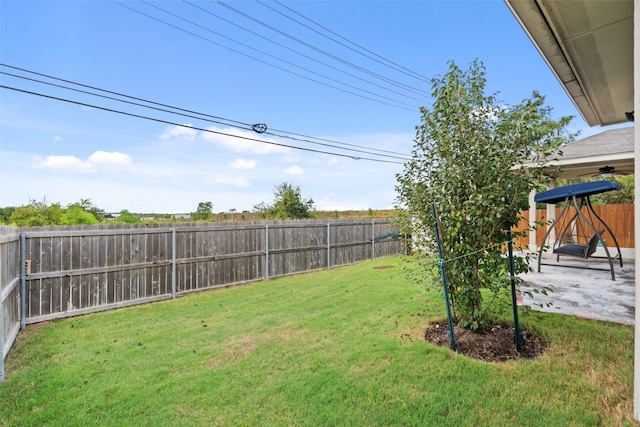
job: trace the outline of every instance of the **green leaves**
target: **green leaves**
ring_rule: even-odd
[[[485,95],[486,73],[485,65],[476,59],[465,72],[450,61],[448,73],[432,80],[433,100],[431,108],[421,108],[421,124],[417,126],[413,157],[405,166],[405,171],[397,176],[398,205],[407,211],[403,228],[414,236],[416,247],[435,254],[433,219],[430,214],[431,203],[437,203],[442,225],[442,239],[449,276],[452,282],[452,300],[461,325],[474,328],[483,326],[489,314],[484,311],[492,304],[483,304],[481,290],[486,290],[495,298],[509,283],[505,258],[502,253],[506,239],[505,223],[517,223],[520,211],[528,206],[528,195],[542,178],[543,166],[555,154],[559,146],[573,138],[565,129],[571,118],[552,119],[550,108],[544,105],[544,97],[535,91],[530,98],[515,106],[507,106],[493,95]],[[521,164],[534,160],[533,168],[524,171]],[[524,262],[516,262],[518,272],[527,270]]]
[[[291,184],[286,182],[277,186],[274,192],[275,198],[271,205],[263,202],[255,206],[254,209],[261,217],[271,219],[304,219],[313,217],[314,203],[313,199],[303,199],[299,185],[295,187]]]

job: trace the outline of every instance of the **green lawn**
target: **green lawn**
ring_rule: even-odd
[[[535,328],[552,343],[542,358],[497,364],[480,362],[425,343],[420,337],[428,321],[445,316],[441,296],[408,283],[398,257],[222,290],[199,293],[178,299],[30,326],[21,333],[7,361],[7,381],[0,385],[0,425],[14,426],[49,425],[72,426],[102,425],[251,426],[265,425],[424,426],[567,426],[632,425],[633,327],[534,312],[520,317],[524,327]]]

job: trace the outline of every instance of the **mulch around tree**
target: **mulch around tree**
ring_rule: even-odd
[[[483,331],[474,331],[454,326],[454,330],[457,352],[468,357],[488,362],[503,362],[519,358],[534,358],[539,356],[548,348],[549,343],[541,339],[533,333],[521,327],[521,333],[523,337],[520,354],[518,353],[514,340],[514,326],[504,324],[492,324]],[[428,324],[424,335],[425,341],[436,345],[450,348],[451,343],[448,334],[448,323],[446,319]]]

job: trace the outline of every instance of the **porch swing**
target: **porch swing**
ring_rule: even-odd
[[[543,251],[548,247],[546,243],[553,229],[559,231],[557,239],[553,242],[552,251],[557,257],[556,262],[560,263],[560,256],[570,256],[588,259],[596,252],[598,245],[602,246],[609,264],[611,275],[611,280],[615,280],[615,274],[612,260],[618,258],[622,268],[623,265],[621,251],[617,239],[609,227],[599,215],[594,210],[589,196],[613,190],[620,190],[620,185],[609,181],[598,181],[581,183],[565,186],[539,193],[534,198],[535,202],[551,204],[564,203],[562,210],[558,216],[548,229],[543,240],[538,256],[538,273],[541,269]],[[613,259],[602,235],[606,232],[610,234],[617,249],[617,254]],[[581,266],[578,268],[591,268]],[[568,214],[573,210],[573,215]],[[598,268],[590,269],[603,270]]]

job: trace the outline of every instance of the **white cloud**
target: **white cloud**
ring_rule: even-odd
[[[218,175],[211,179],[214,183],[221,184],[229,185],[237,187],[248,187],[250,184],[246,178],[242,177],[237,177],[226,175]]]
[[[282,172],[289,175],[301,175],[305,172],[304,171],[301,167],[297,166],[294,166],[287,168]]]
[[[117,152],[112,152],[96,151],[89,157],[87,161],[92,164],[101,165],[99,164],[105,165],[128,166],[132,164],[132,158],[128,155],[123,153]]]
[[[272,138],[265,138],[256,133],[234,128],[222,128],[210,127],[209,130],[220,133],[203,132],[203,136],[206,140],[223,146],[235,152],[261,154],[269,154],[288,153],[292,150],[286,147],[270,144],[270,142],[277,142]]]
[[[63,141],[63,138],[59,136],[55,136],[54,139],[55,142],[59,142]]]
[[[75,156],[54,156],[56,155],[47,156],[43,159],[39,157],[34,158],[33,167],[39,169],[47,169],[55,171],[61,171],[80,172],[85,173],[94,171],[97,167],[102,165],[111,166],[128,166],[132,164],[132,160],[130,156],[126,154],[118,152],[113,152],[95,151],[87,160],[83,160]]]
[[[197,131],[191,128],[192,124],[187,124],[180,126],[168,126],[163,133],[158,136],[162,139],[167,139],[176,138],[191,141],[193,141],[197,135]]]
[[[331,157],[327,162],[327,164],[331,166],[335,165],[339,163],[339,159],[335,157]]]
[[[36,156],[33,166],[38,169],[48,169],[56,171],[66,171],[89,172],[91,169],[91,164],[74,156],[48,156],[43,159]]]
[[[230,166],[234,169],[241,170],[247,170],[254,169],[256,166],[256,161],[254,160],[240,159],[236,159],[235,161],[231,162]]]

